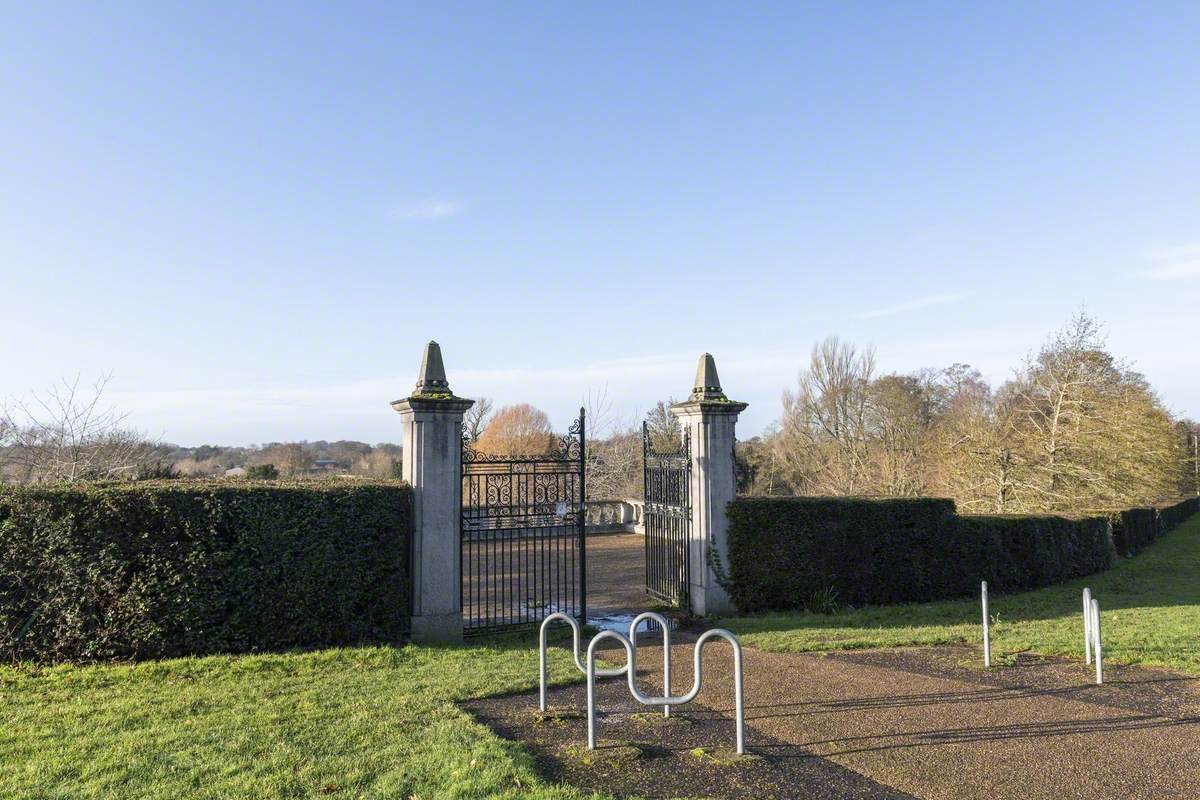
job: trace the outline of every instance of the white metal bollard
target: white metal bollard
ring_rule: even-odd
[[[627,676],[628,687],[635,700],[644,705],[682,705],[695,699],[702,687],[702,667],[701,656],[704,645],[713,638],[720,637],[729,641],[733,649],[734,666],[736,734],[736,752],[740,755],[744,754],[744,691],[742,653],[740,644],[733,634],[723,629],[712,629],[702,634],[697,640],[694,652],[694,685],[686,695],[655,697],[643,695],[636,687],[634,678],[636,671],[636,647],[629,638],[616,631],[601,631],[589,644],[587,656],[588,749],[595,749],[595,677],[598,672],[595,667],[595,650],[598,643],[605,638],[617,639],[626,650],[628,671]]]
[[[1099,685],[1103,683],[1103,667],[1102,646],[1101,623],[1100,606],[1097,599],[1092,598],[1091,630],[1093,635],[1093,646],[1095,659],[1096,675],[1096,683]]]
[[[983,648],[984,664],[985,668],[990,668],[991,661],[990,644],[990,628],[987,581],[982,581],[981,586],[982,620],[983,630]]]
[[[1085,664],[1091,664],[1092,650],[1091,611],[1091,595],[1090,588],[1084,587],[1082,594],[1084,642],[1085,646]]]

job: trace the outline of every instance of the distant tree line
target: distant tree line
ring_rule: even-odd
[[[244,468],[248,477],[270,478],[275,477],[293,478],[340,474],[379,478],[397,477],[402,450],[400,445],[388,443],[371,444],[350,440],[318,441],[276,442],[240,447],[205,445],[190,448],[171,446],[167,456],[182,475],[192,477],[220,476],[230,469]]]
[[[795,389],[784,392],[782,417],[765,433],[739,445],[740,488],[747,493],[774,495],[942,496],[954,499],[962,511],[982,513],[1071,512],[1142,505],[1197,490],[1192,420],[1174,420],[1143,376],[1107,350],[1101,326],[1081,312],[1024,362],[1011,380],[994,388],[966,363],[905,374],[879,374],[873,350],[830,338],[816,345]]]
[[[35,484],[83,481],[140,480],[223,476],[230,470],[244,470],[246,478],[296,478],[345,474],[379,478],[399,477],[400,445],[383,443],[373,445],[355,441],[276,442],[245,447],[210,445],[186,447],[155,441],[126,424],[126,417],[103,403],[107,377],[90,386],[81,385],[79,380],[63,381],[26,401],[9,400],[0,407],[0,482]]]
[[[1108,351],[1100,323],[1081,312],[1020,365],[1012,379],[994,388],[973,367],[961,363],[904,374],[880,373],[874,351],[832,337],[816,344],[795,388],[784,392],[781,417],[763,434],[737,444],[739,492],[759,495],[949,497],[966,513],[1074,512],[1122,508],[1200,492],[1199,427],[1191,420],[1173,418],[1142,374]],[[618,419],[603,392],[588,397],[587,487],[589,499],[639,497],[642,490],[642,438],[639,421]],[[468,425],[475,447],[483,452],[529,455],[551,451],[558,443],[546,414],[530,405],[507,406],[492,413],[492,401],[484,400]],[[644,416],[654,449],[678,447],[680,429],[667,399]]]
[[[763,434],[738,443],[738,491],[763,495],[949,497],[966,513],[1074,512],[1144,505],[1172,496],[1200,494],[1200,424],[1171,416],[1143,375],[1108,351],[1100,323],[1081,312],[1024,361],[1010,380],[994,388],[972,367],[962,363],[905,374],[879,372],[874,351],[831,337],[815,346],[795,388],[784,392],[781,417]],[[125,425],[124,417],[103,405],[104,379],[89,388],[65,381],[27,403],[8,402],[0,411],[0,481],[24,483],[219,476],[233,470],[251,478],[292,478],[340,474],[398,478],[401,446],[347,441],[276,442],[242,447],[207,445],[184,447],[153,441]],[[586,398],[588,499],[631,498],[642,494],[642,420],[648,427],[652,448],[669,449],[678,444],[681,431],[666,399],[641,418],[616,415],[605,390]],[[545,412],[525,403],[497,408],[490,398],[479,398],[464,419],[464,437],[479,452],[529,456],[553,451],[562,445]]]

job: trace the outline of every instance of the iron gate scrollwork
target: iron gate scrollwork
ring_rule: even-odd
[[[691,526],[691,462],[689,433],[685,430],[678,441],[663,442],[661,437],[652,437],[647,424],[643,422],[644,507],[646,590],[651,597],[681,607],[688,606],[687,592],[690,579],[689,546]]]
[[[464,430],[462,444],[461,565],[463,625],[467,634],[538,623],[551,612],[562,612],[582,620],[586,617],[585,461],[585,414],[582,408],[566,434],[556,438],[545,451],[527,454],[497,454],[477,451]]]

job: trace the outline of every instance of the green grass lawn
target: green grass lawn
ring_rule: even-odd
[[[0,668],[0,798],[259,798],[344,797],[433,798],[574,798],[592,795],[547,785],[535,775],[529,757],[456,709],[456,700],[537,687],[536,647],[527,640],[470,648],[359,648],[292,654],[184,659],[119,666]],[[564,649],[553,652],[552,677],[559,683],[577,675]]]
[[[1200,515],[1195,516],[1144,552],[1106,572],[1069,583],[1017,594],[989,597],[994,655],[1026,651],[1083,658],[1081,588],[1089,586],[1101,604],[1105,660],[1200,672]],[[869,607],[828,615],[799,612],[726,619],[719,622],[740,636],[744,644],[773,651],[822,651],[857,648],[982,642],[980,604],[977,598],[887,607]]]

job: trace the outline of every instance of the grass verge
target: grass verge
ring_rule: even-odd
[[[184,659],[115,666],[0,667],[0,797],[45,798],[462,798],[577,798],[594,796],[566,787],[548,786],[536,776],[528,755],[472,720],[454,704],[462,699],[533,688],[537,683],[536,651],[527,638],[469,648],[357,648],[290,654]],[[577,677],[565,649],[552,650],[552,678],[559,683]]]
[[[1195,516],[1133,559],[1125,559],[1109,572],[1039,590],[989,598],[993,651],[997,655],[1024,651],[1083,657],[1081,590],[1089,585],[1101,604],[1105,658],[1114,662],[1165,667],[1200,673],[1200,514]],[[920,604],[860,608],[827,615],[801,612],[722,619],[718,623],[738,634],[743,644],[770,651],[807,651],[982,642],[979,598]]]

